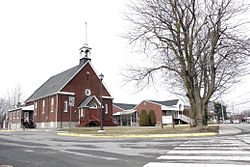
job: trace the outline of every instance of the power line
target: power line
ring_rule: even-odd
[[[229,100],[230,102],[231,99],[235,99],[240,97],[245,96],[249,94],[250,94],[250,90],[249,92],[247,92],[238,96],[234,97],[227,99],[229,98],[223,98],[226,99],[228,101]]]
[[[234,104],[233,104],[229,106],[228,107],[240,105],[248,103],[250,103],[250,100],[247,101],[238,103]]]

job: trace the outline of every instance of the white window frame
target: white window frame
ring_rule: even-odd
[[[108,104],[105,104],[105,114],[108,114]]]
[[[136,115],[137,118],[140,118],[140,114],[141,116],[140,112],[137,112]]]
[[[17,117],[16,115],[17,119],[21,118],[19,117],[20,113],[21,112],[17,111]]]
[[[42,104],[42,114],[46,113],[45,112],[45,99],[43,99]]]
[[[9,116],[10,114],[10,120],[12,120],[12,112],[10,112]]]
[[[16,117],[16,112],[12,112],[15,113],[13,115],[13,119],[17,118]]]
[[[35,106],[34,109],[34,115],[37,115],[37,102],[38,104],[37,100],[34,105]]]
[[[52,97],[51,100],[51,112],[54,112],[54,97]]]
[[[68,112],[68,101],[66,99],[64,102],[64,112]]]

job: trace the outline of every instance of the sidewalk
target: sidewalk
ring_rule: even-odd
[[[234,134],[242,132],[241,131],[241,130],[235,127],[234,128],[234,124],[220,124],[219,127],[219,134],[221,135],[230,134]]]
[[[117,135],[109,134],[79,134],[64,132],[58,132],[57,135],[66,136],[82,137],[97,138],[161,138],[180,137],[188,137],[207,136],[221,135],[230,134],[236,134],[241,132],[241,130],[235,127],[234,124],[220,124],[219,127],[219,133],[208,133],[210,132],[202,133],[191,133],[173,134],[126,134],[115,134]],[[209,125],[212,126],[214,125]]]
[[[103,133],[95,134],[80,134],[64,132],[57,132],[57,135],[64,136],[84,137],[93,138],[162,138],[181,137],[189,137],[206,136],[223,135],[229,134],[233,134],[240,133],[241,131],[241,130],[235,127],[234,124],[220,124],[219,127],[219,133],[212,133],[208,132],[204,133],[190,133],[172,134],[101,134]],[[58,130],[56,129],[28,129],[25,131],[52,131],[56,132]],[[15,130],[0,130],[0,132],[15,132]]]

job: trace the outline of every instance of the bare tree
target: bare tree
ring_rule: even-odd
[[[195,118],[195,126],[202,126],[207,123],[207,106],[211,97],[223,92],[232,84],[238,81],[240,76],[244,74],[250,53],[248,36],[241,31],[248,25],[240,21],[237,17],[248,10],[249,5],[237,0],[143,0],[139,0],[129,6],[129,12],[127,18],[130,23],[130,28],[125,37],[129,39],[131,44],[138,45],[147,56],[151,63],[149,67],[130,67],[126,76],[129,81],[136,81],[137,86],[141,88],[153,82],[156,82],[155,77],[159,76],[165,82],[159,82],[171,88],[173,92],[181,94],[187,97],[192,111],[190,115]]]
[[[0,128],[3,120],[4,115],[8,109],[8,106],[6,100],[4,98],[0,98]]]
[[[6,99],[9,109],[12,109],[18,107],[23,103],[24,99],[24,95],[22,89],[20,85],[17,85],[17,86],[7,93],[7,97]]]

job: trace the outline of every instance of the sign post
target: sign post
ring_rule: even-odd
[[[75,97],[73,96],[69,96],[69,102],[70,110],[70,114],[69,127],[69,133],[71,133],[71,116],[72,106],[74,106],[75,101]]]

